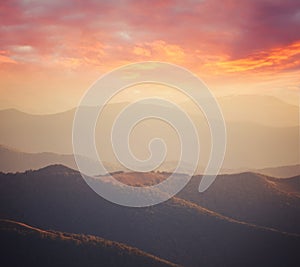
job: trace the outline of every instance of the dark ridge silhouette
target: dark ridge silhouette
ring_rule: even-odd
[[[22,223],[9,220],[0,220],[1,262],[2,266],[91,266],[105,266],[109,267],[130,266],[159,266],[163,267],[172,266],[179,266],[156,257],[124,244],[107,240],[96,236],[65,233],[56,231],[46,231]]]
[[[79,173],[62,166],[57,165],[44,168],[40,170],[14,174],[0,174],[0,217],[20,221],[44,229],[53,229],[57,231],[76,233],[100,236],[106,239],[124,243],[171,262],[187,266],[299,266],[300,262],[299,248],[300,244],[300,238],[297,236],[235,220],[219,214],[190,201],[174,198],[159,205],[147,208],[131,208],[115,205],[105,200],[99,196],[84,182]]]
[[[200,194],[197,189],[200,182],[201,176],[197,176],[193,177],[190,183],[177,195],[181,198],[235,219],[259,225],[265,227],[278,229],[279,231],[292,232],[300,234],[300,176],[284,179],[278,179],[255,173],[245,173],[226,175],[219,175],[217,179],[208,191]],[[124,173],[123,172],[112,174],[116,179],[126,184],[136,186],[151,185],[156,184],[168,178],[171,173],[161,172],[137,173],[138,172]]]
[[[177,196],[216,212],[235,219],[267,227],[275,228],[281,231],[290,232],[300,234],[300,207],[299,186],[300,176],[295,177],[288,179],[278,179],[254,173],[240,173],[242,174],[223,175],[219,175],[209,189],[200,195],[197,189],[202,176],[197,176],[193,177],[188,185]]]
[[[38,170],[39,173],[44,174],[48,174],[49,172],[53,174],[54,175],[60,175],[58,174],[67,175],[71,175],[78,174],[78,171],[75,170],[69,167],[59,164],[53,164],[55,165],[50,165],[42,168]],[[37,172],[35,171],[30,171],[33,172]]]
[[[278,179],[270,177],[268,179],[271,184],[278,190],[300,198],[300,175],[298,176],[296,176],[285,179]]]

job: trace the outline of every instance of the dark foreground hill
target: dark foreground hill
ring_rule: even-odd
[[[123,244],[106,240],[98,237],[92,236],[65,233],[54,231],[47,231],[32,227],[25,224],[13,221],[0,219],[1,266],[44,266],[105,266],[109,267],[146,266],[150,267],[159,266],[164,267],[171,266],[175,267],[176,265],[168,262],[136,249]]]
[[[169,261],[186,266],[300,266],[300,256],[299,252],[300,242],[299,236],[257,226],[231,219],[197,205],[186,200],[175,198],[156,206],[147,208],[128,208],[115,205],[101,198],[88,187],[78,172],[69,169],[62,166],[51,166],[40,170],[16,174],[0,174],[0,216],[29,224],[44,229],[53,229],[57,231],[96,235],[111,240],[127,244]]]
[[[248,172],[244,173],[225,175],[219,175],[209,189],[203,193],[199,193],[198,188],[202,176],[193,176],[189,184],[176,196],[178,197],[224,215],[235,219],[262,226],[274,228],[283,231],[300,234],[300,176],[283,179],[274,178],[259,174]],[[164,172],[136,173],[124,173],[121,172],[113,174],[115,178],[124,183],[137,186],[142,185],[150,185],[155,184],[166,179],[171,174]]]
[[[184,190],[179,193],[179,197],[214,211],[238,220],[245,221],[259,225],[278,229],[282,231],[292,232],[300,234],[300,176],[284,179],[279,179],[249,172],[245,173],[226,175],[219,175],[208,190],[200,194],[198,188],[202,176],[194,176]]]

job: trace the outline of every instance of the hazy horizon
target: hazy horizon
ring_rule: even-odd
[[[247,1],[242,4],[237,1],[223,1],[222,12],[216,12],[220,7],[217,0],[195,2],[173,2],[158,1],[150,6],[145,2],[137,1],[130,3],[85,1],[84,6],[80,2],[72,3],[57,1],[44,1],[42,5],[37,1],[6,1],[1,4],[2,14],[0,68],[1,109],[14,108],[31,113],[54,113],[76,107],[85,91],[103,74],[123,65],[147,60],[170,62],[186,68],[200,77],[217,97],[232,95],[269,95],[299,106],[300,78],[299,60],[300,54],[300,37],[297,25],[299,25],[298,6],[296,1]],[[144,96],[147,90],[141,90],[123,95],[123,100],[138,96]],[[150,20],[144,19],[148,14],[152,14]],[[176,31],[172,24],[176,21]],[[102,11],[100,18],[97,9]]]

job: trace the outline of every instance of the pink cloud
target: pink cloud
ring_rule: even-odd
[[[231,0],[181,1],[177,0],[153,1],[138,0],[132,1],[95,1],[91,0],[67,1],[50,0],[40,1],[25,1],[1,1],[0,5],[1,29],[0,49],[10,51],[10,59],[17,61],[32,61],[32,58],[41,59],[48,58],[52,62],[78,62],[74,65],[90,64],[94,65],[109,64],[113,62],[128,62],[140,59],[161,59],[193,65],[203,61],[221,59],[225,57],[230,60],[242,59],[256,53],[270,50],[277,47],[286,46],[300,40],[300,2],[296,0],[249,0],[245,1]],[[32,47],[31,56],[30,51],[25,55],[13,50],[13,47]]]

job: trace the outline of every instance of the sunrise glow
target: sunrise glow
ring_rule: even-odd
[[[187,68],[202,78],[216,95],[249,94],[261,94],[272,95],[294,104],[298,102],[300,78],[300,33],[296,26],[300,24],[299,1],[240,1],[230,0],[222,1],[222,8],[217,0],[203,1],[153,1],[150,6],[147,1],[54,1],[21,0],[19,1],[1,1],[0,6],[1,13],[0,68],[1,108],[17,108],[24,111],[36,113],[58,112],[75,107],[86,89],[102,74],[128,63],[151,60],[170,62]]]

